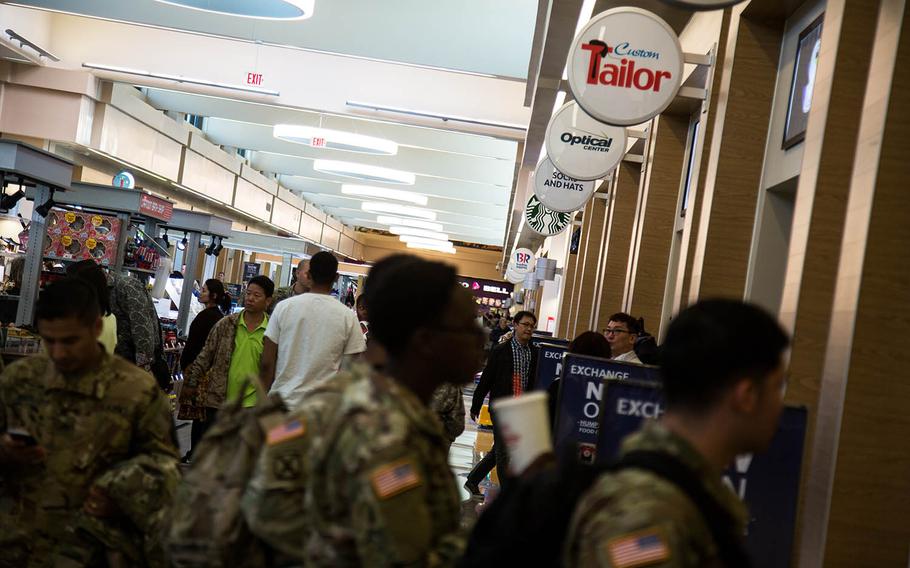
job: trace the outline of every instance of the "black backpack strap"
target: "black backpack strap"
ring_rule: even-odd
[[[614,465],[614,469],[634,468],[646,470],[672,483],[683,491],[700,512],[712,535],[722,562],[728,568],[750,568],[752,564],[745,549],[742,536],[736,533],[736,520],[707,491],[696,473],[670,454],[653,451],[634,451],[626,454]]]

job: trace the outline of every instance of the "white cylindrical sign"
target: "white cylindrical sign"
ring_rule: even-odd
[[[505,279],[509,282],[514,284],[518,284],[523,282],[526,275],[522,274],[516,274],[510,267],[505,274]]]
[[[595,191],[595,181],[582,181],[568,176],[554,167],[553,163],[548,157],[544,157],[538,165],[534,175],[533,189],[534,193],[543,205],[556,212],[571,212],[583,208]]]
[[[626,132],[624,127],[612,126],[599,121],[587,114],[574,100],[559,109],[550,120],[545,138],[547,156],[559,172],[578,180],[595,180],[605,178],[622,159],[626,149]],[[541,199],[547,206],[559,211],[567,211],[570,209],[559,209]]]
[[[574,98],[585,111],[597,120],[610,124],[624,126],[642,123],[662,112],[672,101],[681,83],[683,70],[683,53],[677,36],[667,23],[650,12],[635,7],[620,7],[605,11],[588,22],[574,40],[569,52],[568,67],[568,83]]]
[[[552,236],[560,233],[566,229],[571,223],[572,215],[566,212],[558,212],[548,208],[542,204],[536,195],[531,195],[526,206],[525,213],[525,222],[528,227],[535,232],[544,236]]]
[[[745,0],[663,0],[665,3],[673,5],[698,11],[705,11],[725,8],[742,2]]]

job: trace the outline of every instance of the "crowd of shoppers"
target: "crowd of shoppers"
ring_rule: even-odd
[[[206,452],[205,432],[224,403],[249,409],[251,419],[243,429],[246,470],[212,472],[211,483],[245,478],[249,485],[228,488],[238,501],[224,504],[240,525],[235,538],[255,539],[262,555],[252,564],[238,552],[236,566],[454,566],[464,557],[467,535],[461,524],[461,499],[447,459],[449,446],[464,427],[463,387],[484,366],[469,412],[475,421],[488,394],[491,400],[495,447],[469,476],[465,487],[476,494],[479,481],[496,464],[506,488],[538,483],[536,476],[510,471],[508,451],[497,426],[496,400],[516,397],[535,389],[536,352],[531,339],[538,320],[532,312],[519,311],[482,365],[488,334],[477,322],[477,305],[448,265],[405,255],[390,256],[373,267],[356,313],[329,295],[339,267],[331,253],[318,253],[298,271],[299,293],[293,290],[269,316],[276,292],[273,281],[258,275],[245,288],[242,311],[225,316],[230,300],[218,279],[204,282],[199,299],[206,307],[190,328],[193,350],[187,356],[181,402],[204,410],[193,431],[194,445]],[[36,321],[46,352],[11,365],[0,376],[0,538],[0,566],[168,566],[164,536],[180,532],[169,512],[180,483],[172,414],[161,390],[141,365],[148,347],[141,322],[143,304],[119,278],[77,264],[67,279],[47,286],[37,302]],[[675,566],[748,566],[741,539],[746,516],[734,493],[721,482],[720,472],[739,453],[760,451],[771,441],[781,409],[782,356],[789,340],[771,316],[739,301],[704,301],[684,310],[670,325],[662,351],[667,414],[626,441],[620,465],[571,490],[580,495],[572,519],[555,534],[524,534],[531,550],[536,539],[565,539],[563,566],[623,566],[630,546],[647,546],[653,560]],[[620,312],[610,317],[607,333],[583,332],[568,345],[569,352],[635,363],[636,340],[643,331],[640,321]],[[133,355],[130,360],[109,353],[99,341],[107,306],[116,314],[128,310],[113,350]],[[261,415],[266,390],[273,404]]]

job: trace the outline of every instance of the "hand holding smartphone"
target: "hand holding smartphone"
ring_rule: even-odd
[[[38,445],[38,441],[32,434],[25,430],[17,428],[10,428],[0,439],[0,462],[18,466],[36,465],[44,461],[46,454],[44,449]]]

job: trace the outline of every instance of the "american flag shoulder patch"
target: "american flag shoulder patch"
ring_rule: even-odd
[[[670,549],[662,532],[656,528],[652,528],[610,539],[606,545],[607,551],[612,565],[616,568],[635,568],[647,566],[668,560],[671,554]]]
[[[421,485],[421,479],[416,469],[410,460],[404,459],[386,464],[374,470],[370,477],[372,487],[377,497],[384,500]]]
[[[306,432],[306,426],[302,419],[294,419],[274,427],[267,432],[266,443],[270,446],[275,445],[303,436]]]

